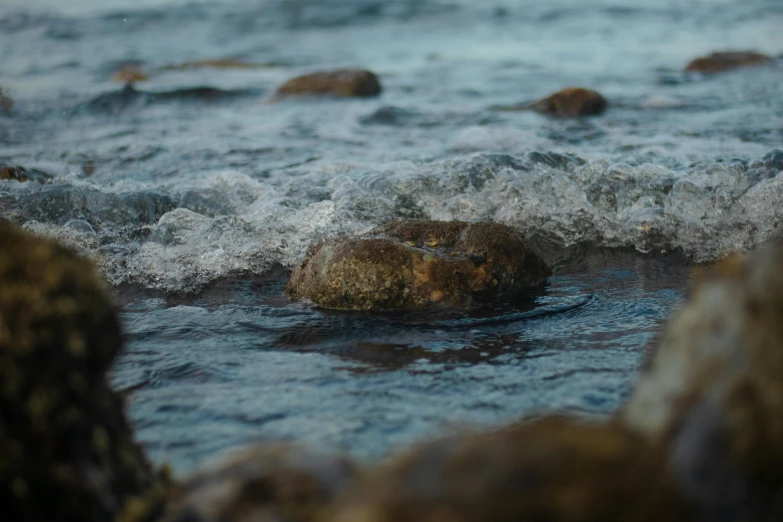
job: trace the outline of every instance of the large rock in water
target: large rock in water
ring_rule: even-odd
[[[319,520],[325,509],[356,477],[357,469],[351,461],[342,457],[317,455],[291,445],[274,444],[266,445],[261,444],[241,451],[226,459],[201,469],[192,476],[173,488],[163,519],[164,522],[308,522]]]
[[[772,62],[773,58],[769,56],[755,52],[749,51],[730,51],[726,52],[716,52],[704,57],[697,58],[690,62],[686,67],[685,71],[714,73],[721,72],[742,67],[759,66]]]
[[[151,493],[160,486],[140,448],[134,443],[131,429],[124,415],[122,398],[108,386],[106,373],[122,345],[120,328],[106,289],[96,278],[90,265],[72,252],[51,242],[32,237],[0,221],[0,420],[0,510],[3,520],[39,522],[74,522],[111,521],[139,496]]]
[[[536,102],[532,104],[531,108],[540,113],[557,117],[576,117],[602,114],[605,110],[608,104],[606,99],[599,93],[595,91],[583,88],[575,87],[568,87]]]
[[[543,261],[531,251],[521,234],[502,224],[486,222],[480,223],[425,221],[399,221],[380,227],[366,237],[335,239],[318,245],[294,271],[285,291],[294,299],[307,299],[322,307],[343,310],[413,310],[434,307],[467,307],[477,301],[520,296],[533,285],[541,283],[549,272]]]
[[[679,495],[674,485],[673,477],[657,450],[643,438],[618,425],[591,424],[560,418],[546,418],[533,423],[486,434],[453,437],[429,443],[392,462],[359,482],[333,510],[330,522],[498,522],[521,521],[573,522],[692,522],[699,519],[692,506]]]
[[[750,255],[744,263],[734,260],[721,266],[711,280],[702,282],[686,305],[669,323],[657,351],[639,380],[621,417],[631,426],[669,448],[669,458],[676,471],[683,491],[700,502],[715,520],[783,520],[783,247],[769,247]]]
[[[313,73],[290,79],[277,89],[277,96],[326,95],[340,97],[370,97],[380,95],[382,88],[376,75],[370,71],[359,69],[341,69],[333,71]]]

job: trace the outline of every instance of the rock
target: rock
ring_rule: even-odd
[[[163,518],[163,522],[307,522],[319,520],[323,510],[355,479],[357,467],[347,458],[315,455],[290,445],[259,445],[237,453],[230,458],[198,471],[190,478],[174,487]]]
[[[537,112],[548,115],[560,117],[574,117],[603,114],[607,106],[607,101],[602,95],[595,91],[577,87],[568,87],[536,102],[531,107]]]
[[[320,307],[344,310],[410,310],[437,307],[470,307],[474,302],[518,297],[532,286],[542,282],[550,272],[542,260],[528,248],[526,240],[512,228],[501,224],[486,222],[479,223],[426,221],[399,221],[380,227],[367,236],[332,240],[318,245],[294,271],[286,288],[286,294],[295,299],[308,299]]]
[[[535,520],[553,522],[690,521],[699,520],[693,508],[676,492],[673,477],[656,450],[641,437],[617,425],[585,423],[551,416],[529,424],[504,429],[494,433],[454,437],[426,444],[362,479],[338,502],[327,520],[334,522],[382,522],[405,521],[430,522],[498,522]]]
[[[11,98],[4,93],[2,88],[0,88],[0,111],[7,113],[11,110],[13,106],[13,102]]]
[[[695,72],[716,73],[742,67],[757,66],[769,63],[774,59],[769,56],[751,51],[729,51],[727,52],[716,52],[704,57],[696,58],[687,65],[685,69],[687,71]]]
[[[783,354],[783,247],[769,247],[751,254],[744,262],[736,256],[721,264],[713,277],[703,279],[684,308],[669,322],[657,351],[639,380],[621,416],[626,423],[669,449],[669,457],[684,491],[703,505],[716,520],[781,520],[783,516]]]
[[[150,79],[149,75],[143,72],[139,66],[135,65],[127,65],[123,66],[112,74],[109,81],[123,83],[128,85],[132,85],[138,82],[148,81]]]
[[[140,496],[161,490],[162,486],[139,447],[134,443],[132,430],[125,418],[123,400],[108,384],[106,373],[122,345],[120,328],[106,289],[96,277],[90,264],[72,252],[49,241],[29,236],[9,225],[0,223],[0,337],[0,501],[4,519],[37,522],[111,521]]]
[[[277,89],[277,96],[308,95],[328,95],[338,97],[368,97],[380,95],[382,88],[376,75],[370,71],[358,69],[342,69],[328,72],[318,72],[297,77],[286,82]]]
[[[275,63],[254,63],[228,58],[226,59],[207,59],[191,61],[173,65],[168,65],[161,68],[162,71],[175,70],[173,71],[184,70],[189,70],[206,68],[217,69],[230,69],[249,70],[268,67],[272,67],[276,65]]]
[[[25,182],[32,180],[42,183],[48,183],[51,179],[51,175],[37,169],[29,169],[19,166],[13,166],[2,163],[0,163],[0,180],[15,180],[19,182]]]

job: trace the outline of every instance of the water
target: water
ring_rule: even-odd
[[[411,440],[467,423],[494,424],[546,409],[602,416],[621,404],[648,344],[687,289],[688,264],[750,249],[780,234],[783,186],[783,68],[781,63],[709,77],[680,72],[691,58],[720,49],[755,49],[778,57],[783,6],[778,0],[606,1],[333,0],[94,1],[6,0],[0,7],[0,84],[16,103],[10,114],[0,114],[0,161],[48,172],[50,184],[0,181],[0,214],[33,232],[57,238],[92,258],[117,290],[129,336],[128,353],[118,362],[113,379],[131,394],[131,413],[151,454],[183,471],[220,449],[255,437],[286,438],[339,448],[373,459]],[[489,219],[515,226],[540,244],[559,267],[544,293],[514,307],[459,317],[372,317],[323,313],[279,296],[287,273],[313,244],[327,238],[360,232],[391,218]],[[377,100],[271,100],[275,87],[297,73],[343,66],[365,66],[379,73],[385,91]],[[569,84],[597,89],[611,101],[606,115],[586,120],[560,120],[495,109],[540,98]],[[250,70],[165,70],[166,65],[229,57],[264,65]],[[129,91],[108,78],[126,63],[137,64],[152,77]]]

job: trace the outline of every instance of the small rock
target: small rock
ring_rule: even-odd
[[[51,179],[51,175],[37,169],[29,169],[19,166],[13,166],[1,163],[0,164],[0,180],[15,180],[19,182],[26,182],[32,180],[41,183],[48,183]]]
[[[224,59],[209,59],[197,60],[174,65],[168,65],[161,68],[162,71],[173,70],[189,70],[206,68],[217,69],[233,69],[248,70],[274,66],[276,64],[270,63],[254,63],[228,58]]]
[[[560,117],[574,117],[603,114],[607,106],[607,100],[599,93],[595,91],[577,87],[568,87],[536,102],[532,106],[533,109],[543,114]]]
[[[774,59],[769,56],[751,51],[730,51],[728,52],[716,52],[704,57],[696,58],[687,65],[685,69],[687,71],[695,72],[716,73],[742,67],[757,66],[769,63]]]
[[[122,344],[120,327],[105,285],[97,279],[90,264],[71,251],[47,240],[28,235],[9,225],[0,223],[0,329],[0,503],[4,520],[21,520],[34,522],[67,521],[111,521],[140,497],[162,492],[163,486],[133,438],[133,432],[125,416],[123,400],[108,384],[107,373]],[[156,510],[155,502],[150,501],[150,514]]]
[[[702,278],[691,299],[669,323],[657,351],[639,380],[621,416],[629,425],[669,448],[669,459],[676,471],[683,491],[702,504],[714,520],[783,520],[783,355],[783,247],[769,247],[748,256],[746,261],[736,255],[719,264],[714,274]]]
[[[162,522],[308,522],[319,520],[324,509],[355,479],[357,468],[350,460],[342,457],[330,457],[312,454],[293,445],[258,445],[237,453],[230,458],[198,471],[191,477],[173,488]]]
[[[380,227],[365,237],[336,239],[318,245],[294,271],[285,292],[294,299],[307,299],[324,308],[347,310],[410,310],[437,307],[467,308],[476,301],[518,297],[532,286],[542,282],[550,272],[543,261],[530,250],[523,236],[508,226],[487,222],[480,223],[425,221],[399,221]]]
[[[504,429],[499,432],[449,438],[426,444],[360,480],[337,505],[327,520],[333,522],[387,522],[406,521],[429,522],[504,522],[508,521],[597,522],[688,521],[699,520],[693,508],[676,492],[673,477],[657,450],[641,437],[615,424],[590,424],[551,416],[529,424]]]
[[[308,95],[328,95],[338,97],[368,97],[380,95],[382,88],[376,75],[370,71],[358,69],[343,69],[329,72],[318,72],[297,77],[285,82],[277,91],[277,96]]]
[[[138,82],[148,81],[150,79],[149,75],[145,73],[136,65],[125,65],[113,73],[110,78],[110,81],[115,82],[124,83],[128,85],[132,85]]]
[[[11,98],[4,93],[2,88],[0,88],[0,111],[7,113],[11,110],[13,106],[13,102]]]

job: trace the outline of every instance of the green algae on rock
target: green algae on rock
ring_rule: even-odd
[[[27,235],[12,226],[0,223],[0,341],[0,502],[5,520],[82,522],[112,521],[130,500],[159,486],[158,480],[142,452],[133,440],[133,433],[124,415],[123,400],[109,386],[105,375],[121,346],[121,331],[106,289],[95,276],[89,263],[72,252],[52,242]]]
[[[699,519],[692,506],[677,493],[673,476],[656,449],[643,438],[617,424],[592,424],[556,417],[548,417],[526,424],[506,428],[496,432],[454,437],[428,443],[360,479],[336,505],[328,520],[335,522],[384,522],[405,521],[432,522],[501,522],[519,520],[544,520],[554,522],[658,521],[691,522]]]
[[[379,95],[382,90],[381,85],[376,75],[368,70],[356,69],[342,69],[333,71],[312,73],[290,79],[277,89],[277,96],[327,95],[337,97],[370,97]]]
[[[557,117],[576,117],[602,114],[605,110],[608,104],[607,100],[599,93],[595,91],[578,87],[568,87],[536,102],[532,104],[531,108],[540,113]]]
[[[173,488],[163,518],[164,522],[248,522],[252,521],[287,522],[309,522],[319,520],[323,511],[357,476],[357,467],[345,457],[317,455],[289,444],[258,444],[234,454],[226,460],[218,460],[215,464],[201,469],[188,479]]]
[[[783,516],[783,350],[783,247],[769,247],[750,254],[744,263],[734,258],[719,265],[714,276],[703,279],[687,304],[669,323],[655,354],[639,380],[621,416],[626,423],[669,449],[669,459],[676,470],[683,489],[713,515],[723,520],[781,520]]]
[[[317,245],[294,271],[286,288],[286,294],[295,299],[307,299],[324,308],[347,310],[412,310],[440,307],[470,307],[474,302],[521,296],[533,286],[543,282],[549,272],[543,261],[531,250],[523,236],[512,228],[501,224],[486,222],[479,223],[426,221],[398,221],[379,227],[366,237],[336,239]]]
[[[773,61],[772,57],[752,51],[727,51],[725,52],[716,52],[706,56],[697,58],[691,61],[685,68],[686,71],[695,72],[715,73],[743,67],[749,67],[767,64]]]

